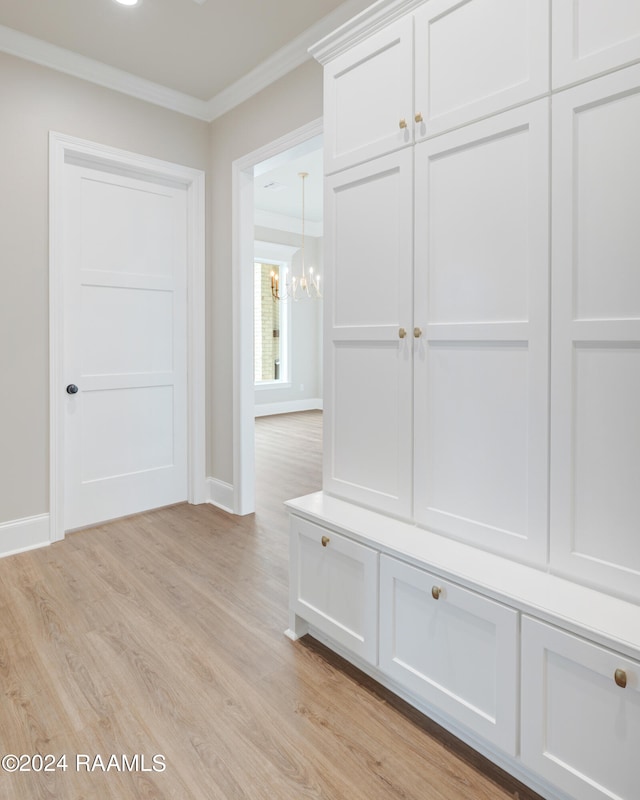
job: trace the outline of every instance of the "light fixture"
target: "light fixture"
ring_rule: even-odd
[[[305,259],[305,180],[308,176],[308,172],[299,172],[302,183],[302,229],[301,252],[301,272],[297,276],[293,270],[290,279],[285,276],[284,287],[286,295],[295,301],[305,297],[316,299],[322,298],[320,286],[320,276],[314,272],[313,266],[307,269]],[[271,277],[271,288],[273,300],[281,299],[279,275],[272,270]]]
[[[134,6],[139,4],[140,0],[115,0],[116,3],[126,6]]]

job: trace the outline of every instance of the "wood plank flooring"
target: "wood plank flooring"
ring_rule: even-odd
[[[332,800],[533,800],[536,796],[336,656],[307,638],[295,644],[286,639],[288,559],[287,519],[281,501],[320,488],[321,413],[309,412],[257,420],[257,514],[238,519],[211,506],[173,506],[79,532],[52,546],[0,560],[0,753],[67,755],[67,771],[6,773],[0,769],[0,798],[10,800],[165,800],[300,800],[305,797]],[[138,754],[138,770],[128,772],[121,758]],[[152,756],[164,755],[165,770],[153,770]],[[86,756],[77,772],[76,755]]]

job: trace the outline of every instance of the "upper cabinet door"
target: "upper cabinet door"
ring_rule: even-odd
[[[553,26],[552,77],[554,88],[562,87],[640,60],[640,0],[572,0],[554,0],[552,15]]]
[[[423,119],[416,128],[416,138],[429,137],[544,94],[549,88],[549,3],[533,0],[430,0],[415,13],[415,117]]]
[[[331,62],[326,66],[324,82],[325,172],[329,174],[413,143],[413,18],[409,15],[368,38]]]
[[[637,528],[640,517],[640,264],[640,226],[637,219],[640,206],[640,64],[557,93],[553,98],[552,342],[551,467],[551,564],[557,570],[610,591],[640,598],[640,539]]]

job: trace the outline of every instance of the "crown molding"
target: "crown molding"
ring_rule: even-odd
[[[309,49],[314,42],[330,33],[348,16],[356,13],[359,0],[347,0],[341,5],[271,56],[246,75],[207,101],[185,94],[84,56],[7,27],[0,25],[0,51],[18,57],[136,98],[206,122],[211,122],[247,100],[309,59]]]
[[[428,1],[429,0],[379,0],[321,39],[310,46],[309,51],[314,58],[324,65],[343,53],[348,49]]]
[[[240,79],[219,93],[207,103],[210,122],[247,100],[309,59],[311,46],[321,37],[325,37],[345,20],[345,14],[349,17],[356,13],[356,9],[359,5],[356,0],[347,0],[332,12],[320,20]]]
[[[139,77],[132,74],[49,43],[18,31],[0,25],[0,51],[13,55],[90,82],[204,121],[208,121],[206,102]]]
[[[256,208],[254,211],[254,217],[255,225],[264,228],[292,233],[298,235],[302,235],[302,222],[300,218]],[[323,221],[312,221],[305,219],[305,234],[311,237],[323,237]]]

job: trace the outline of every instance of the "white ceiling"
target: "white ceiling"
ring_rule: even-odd
[[[321,235],[323,216],[323,162],[322,137],[317,137],[302,148],[296,148],[283,155],[286,160],[272,169],[267,161],[256,167],[254,181],[254,206],[256,213],[256,224],[297,233],[301,230],[302,202],[302,181],[299,172],[307,172],[304,189],[305,195],[305,216],[306,232],[313,236]],[[265,188],[275,183],[275,188]]]
[[[296,43],[301,54],[306,54],[307,47],[371,4],[370,0],[230,0],[144,0],[136,7],[123,7],[112,0],[0,0],[0,48],[21,56],[19,49],[31,43],[13,35],[15,31],[125,72],[200,101],[209,101],[286,50],[291,55],[291,46]],[[56,53],[46,57],[32,59],[49,65]]]

